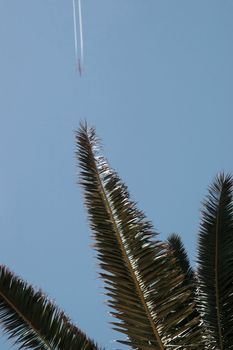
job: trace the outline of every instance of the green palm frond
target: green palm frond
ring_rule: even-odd
[[[194,283],[194,272],[192,267],[191,267],[189,259],[186,251],[180,236],[178,234],[172,233],[167,239],[167,241],[170,247],[173,251],[175,257],[179,263],[181,269],[184,274],[185,274],[186,278],[185,280],[192,284]]]
[[[232,195],[233,183],[233,178],[229,175],[220,174],[209,189],[209,193],[203,206],[199,238],[198,257],[198,275],[200,287],[199,297],[201,309],[205,323],[213,339],[213,349],[233,349],[233,248],[233,199]]]
[[[100,273],[106,284],[106,288],[110,306],[116,311],[112,314],[119,320],[114,323],[114,328],[128,336],[127,340],[119,341],[135,348],[144,350],[155,349],[202,349],[200,321],[198,317],[191,318],[189,321],[185,322],[193,312],[195,305],[190,297],[191,292],[184,282],[184,277],[173,255],[166,245],[158,241],[151,224],[146,219],[143,213],[137,209],[135,204],[130,199],[127,189],[118,176],[109,166],[106,160],[98,155],[99,142],[96,136],[95,129],[82,125],[76,135],[78,149],[77,154],[81,170],[81,183],[84,189],[85,200],[92,229],[95,239],[95,244],[101,268],[106,271]]]
[[[57,308],[51,301],[49,301],[41,291],[35,291],[35,289],[16,276],[8,269],[4,266],[0,266],[0,324],[10,340],[12,338],[19,347],[19,349],[52,350],[58,349],[63,350],[98,350],[98,346],[81,331],[69,321],[62,311]]]
[[[172,251],[181,269],[181,270],[185,277],[184,282],[190,289],[191,291],[190,299],[192,298],[194,304],[198,303],[197,302],[197,282],[196,275],[192,267],[191,267],[187,252],[186,251],[180,236],[177,234],[172,233],[168,238],[167,241],[169,247]],[[183,324],[188,323],[194,318],[200,318],[200,314],[196,306],[193,310],[192,314],[187,317],[182,323]],[[203,340],[205,336],[206,337],[205,331],[203,328]]]

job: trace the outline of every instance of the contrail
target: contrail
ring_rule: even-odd
[[[75,52],[75,58],[77,62],[78,60],[78,52],[77,37],[77,26],[76,15],[76,11],[75,0],[73,0],[73,16],[74,32],[74,36]]]
[[[79,21],[80,37],[80,51],[81,65],[83,65],[84,58],[83,53],[83,36],[82,19],[82,15],[81,4],[81,0],[78,0],[78,4],[79,16]]]

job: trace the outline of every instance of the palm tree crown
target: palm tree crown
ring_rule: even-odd
[[[104,282],[109,305],[116,320],[112,322],[113,328],[124,334],[126,338],[118,341],[135,349],[147,350],[190,349],[214,349],[218,350],[233,349],[233,205],[232,196],[233,180],[231,176],[222,174],[216,177],[203,204],[197,255],[198,265],[196,271],[191,268],[188,257],[179,235],[172,233],[164,243],[160,240],[152,225],[131,199],[128,191],[116,172],[112,170],[106,159],[99,154],[100,144],[94,128],[89,128],[84,122],[76,133],[77,154],[80,170],[80,183],[84,191],[84,198],[93,235],[100,267],[100,275]],[[19,349],[28,349],[99,350],[99,346],[70,321],[63,311],[53,304],[41,291],[37,291],[4,266],[0,266],[0,323],[8,337],[13,339]]]

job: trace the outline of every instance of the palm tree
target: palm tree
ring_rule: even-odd
[[[127,337],[118,341],[135,349],[145,350],[192,349],[213,349],[220,350],[233,349],[233,205],[232,196],[233,180],[231,176],[222,174],[216,177],[203,204],[198,246],[198,265],[196,271],[191,267],[185,250],[179,235],[173,234],[164,242],[160,241],[151,224],[130,198],[127,188],[122,182],[117,173],[111,169],[106,159],[99,155],[99,142],[94,128],[89,128],[86,124],[82,124],[76,134],[77,152],[80,169],[80,182],[84,190],[84,196],[101,270],[100,275],[104,281],[109,305],[116,320],[112,327]],[[65,314],[46,297],[41,291],[37,291],[10,271],[4,266],[0,266],[0,323],[7,335],[14,340],[19,349],[54,349],[97,350],[101,348],[69,320]]]

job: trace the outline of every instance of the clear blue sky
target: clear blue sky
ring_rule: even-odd
[[[0,43],[1,47],[0,64],[0,166],[0,260],[28,281],[41,288],[62,307],[79,326],[103,346],[112,349],[120,346],[111,341],[119,336],[110,330],[102,284],[97,278],[96,261],[93,256],[89,229],[80,189],[76,184],[77,172],[75,156],[74,131],[82,119],[87,119],[91,125],[95,125],[111,164],[117,170],[128,185],[133,197],[153,222],[163,239],[171,232],[180,232],[194,265],[201,202],[211,181],[218,171],[233,171],[233,97],[233,0],[218,1],[212,0],[181,1],[151,0],[83,0],[85,73],[81,79],[75,71],[72,11],[72,1],[50,0],[9,0],[0,2]],[[4,337],[0,344],[1,349],[6,350],[11,347]]]

